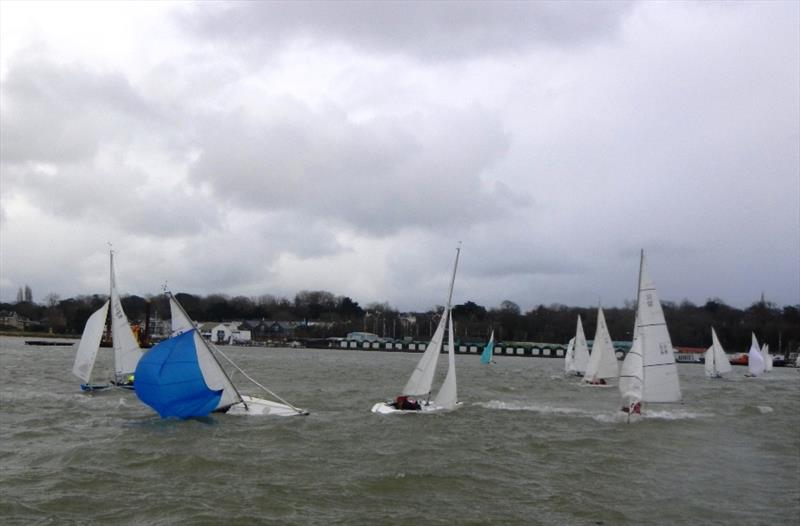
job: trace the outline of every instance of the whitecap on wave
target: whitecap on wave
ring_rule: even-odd
[[[513,411],[528,411],[546,414],[562,414],[584,416],[592,416],[589,412],[583,409],[567,407],[558,407],[541,404],[531,404],[519,402],[506,402],[493,400],[488,402],[478,402],[473,405],[475,405],[489,409]]]
[[[774,411],[772,407],[768,406],[756,406],[760,413],[764,414],[771,413]]]

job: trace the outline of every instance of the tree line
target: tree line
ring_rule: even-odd
[[[338,296],[326,291],[300,291],[292,299],[268,294],[252,297],[212,294],[203,296],[181,293],[175,294],[192,319],[199,321],[231,321],[260,320],[314,322],[299,325],[296,336],[309,338],[344,337],[348,332],[359,331],[371,332],[387,338],[427,340],[436,328],[443,307],[437,306],[422,312],[400,312],[388,303],[370,303],[363,307],[348,296]],[[729,306],[716,297],[698,306],[686,300],[679,303],[661,301],[673,343],[677,346],[706,347],[710,345],[710,327],[714,327],[723,345],[730,352],[749,349],[751,332],[755,332],[760,342],[768,343],[773,354],[779,350],[796,351],[800,345],[800,305],[778,307],[773,303],[761,300],[744,309]],[[489,308],[470,301],[452,307],[457,339],[463,342],[485,342],[493,329],[498,341],[526,341],[564,343],[575,335],[577,317],[581,316],[587,338],[592,340],[596,325],[597,309],[593,307],[572,307],[559,304],[540,305],[524,313],[514,301],[506,300],[498,306]],[[108,299],[103,295],[80,296],[63,300],[51,293],[42,304],[26,301],[0,304],[0,311],[13,311],[29,321],[27,331],[79,335],[89,316]],[[121,300],[130,321],[144,327],[144,319],[169,319],[168,299],[163,295],[142,297],[130,294]],[[629,302],[622,307],[605,308],[604,313],[613,340],[627,341],[631,340],[634,321],[634,304]]]

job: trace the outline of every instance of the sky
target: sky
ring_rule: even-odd
[[[661,300],[702,302],[715,297],[741,309],[764,297],[780,306],[800,304],[800,3],[796,2],[207,2],[1,2],[0,7],[0,301],[14,301],[20,286],[30,285],[35,299],[108,293],[108,242],[114,246],[118,286],[123,294],[157,294],[165,283],[176,293],[289,296],[301,290],[326,290],[366,304],[384,301],[401,310],[424,310],[445,302],[456,246],[463,243],[453,299],[494,307],[508,299],[526,310],[541,304],[620,306],[635,298],[640,249],[644,251]]]

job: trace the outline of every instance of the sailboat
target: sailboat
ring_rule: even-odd
[[[183,308],[171,293],[167,292],[172,318],[173,336],[150,349],[143,356],[136,368],[136,395],[146,404],[158,412],[162,418],[176,417],[182,419],[205,416],[213,412],[241,415],[260,415],[285,416],[308,415],[306,411],[293,406],[253,379],[233,362],[220,350],[202,338],[199,329],[193,324]],[[217,354],[223,357],[246,378],[279,400],[280,402],[242,395],[233,383],[217,359]]]
[[[708,348],[705,354],[705,373],[708,378],[721,378],[723,373],[731,372],[732,368],[729,360],[725,352],[718,339],[715,331],[712,326],[712,346]]]
[[[757,377],[764,373],[765,369],[765,363],[758,342],[754,333],[752,332],[751,347],[748,353],[748,373],[745,374],[746,377]]]
[[[457,250],[450,285],[447,302],[436,330],[424,353],[418,362],[400,395],[392,402],[380,402],[373,405],[371,412],[381,414],[445,411],[455,409],[459,403],[457,399],[457,387],[454,348],[454,334],[452,321],[451,304],[454,284],[460,253],[460,244]],[[437,395],[434,400],[430,401],[431,388],[446,329],[448,334],[448,371]]]
[[[578,316],[577,322],[576,333],[575,337],[570,340],[565,358],[565,374],[569,375],[582,376],[585,374],[590,358],[589,350],[580,316]]]
[[[761,346],[761,353],[764,360],[764,368],[765,372],[770,372],[773,368],[773,359],[769,351],[769,347],[766,343]]]
[[[673,349],[655,286],[648,273],[643,250],[640,257],[640,267],[633,343],[623,362],[620,374],[619,389],[622,396],[622,413],[630,420],[632,416],[640,413],[642,402],[664,403],[681,401],[681,391]]]
[[[598,308],[598,321],[590,358],[583,379],[584,383],[590,385],[607,385],[609,380],[619,377],[619,366],[611,338],[606,323],[602,308]]]
[[[73,366],[73,374],[82,381],[81,389],[85,391],[92,391],[104,389],[113,386],[129,389],[133,389],[133,373],[143,352],[134,336],[122,306],[116,283],[114,264],[114,252],[110,250],[110,289],[109,300],[99,309],[93,313],[87,321],[78,348]],[[114,354],[114,377],[107,383],[90,383],[90,381],[109,309],[111,318],[111,335]]]
[[[490,337],[490,338],[481,355],[481,363],[486,364],[493,363],[492,361],[494,345],[494,331],[492,331]]]

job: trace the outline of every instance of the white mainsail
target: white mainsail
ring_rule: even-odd
[[[582,324],[581,316],[578,316],[576,331],[574,352],[575,368],[575,372],[582,375],[586,373],[590,358],[589,349]]]
[[[173,336],[195,328],[195,324],[191,320],[182,307],[177,302],[171,294],[169,294],[170,304],[171,326],[171,332]]]
[[[77,350],[72,371],[74,375],[85,383],[88,383],[93,369],[96,357],[101,341],[109,305],[108,300],[103,306],[92,314],[87,321]]]
[[[118,380],[134,372],[137,364],[143,353],[134,336],[127,318],[124,312],[117,289],[114,266],[114,255],[112,250],[110,256],[110,298],[112,342],[115,359],[115,371]]]
[[[577,372],[575,365],[574,351],[574,347],[576,338],[574,337],[569,340],[565,353],[564,364],[565,374],[569,374]]]
[[[769,348],[768,344],[763,344],[761,348],[761,353],[764,360],[765,372],[771,371],[773,367],[773,361],[772,357],[769,352]]]
[[[718,339],[715,331],[712,326],[712,346],[708,348],[705,354],[705,372],[708,377],[716,377],[724,373],[730,372],[732,368],[725,352]]]
[[[621,367],[619,378],[619,390],[622,396],[623,406],[628,408],[630,414],[630,409],[635,404],[642,401],[644,378],[643,361],[641,340],[635,337],[631,348],[627,353]]]
[[[452,409],[456,407],[457,403],[457,386],[455,365],[454,336],[452,317],[452,312],[448,312],[448,370],[444,381],[434,401],[434,404],[444,409]]]
[[[764,360],[760,350],[758,342],[754,333],[752,333],[751,347],[748,353],[748,368],[750,376],[759,376],[764,372],[765,368]]]
[[[681,392],[673,348],[655,286],[648,272],[643,250],[641,254],[636,321],[634,332],[634,340],[641,339],[643,366],[643,402],[676,402],[681,400]]]
[[[612,341],[607,328],[602,308],[598,308],[598,321],[591,354],[584,378],[587,381],[595,381],[601,379],[611,379],[616,378],[619,374],[619,366],[616,357]]]

